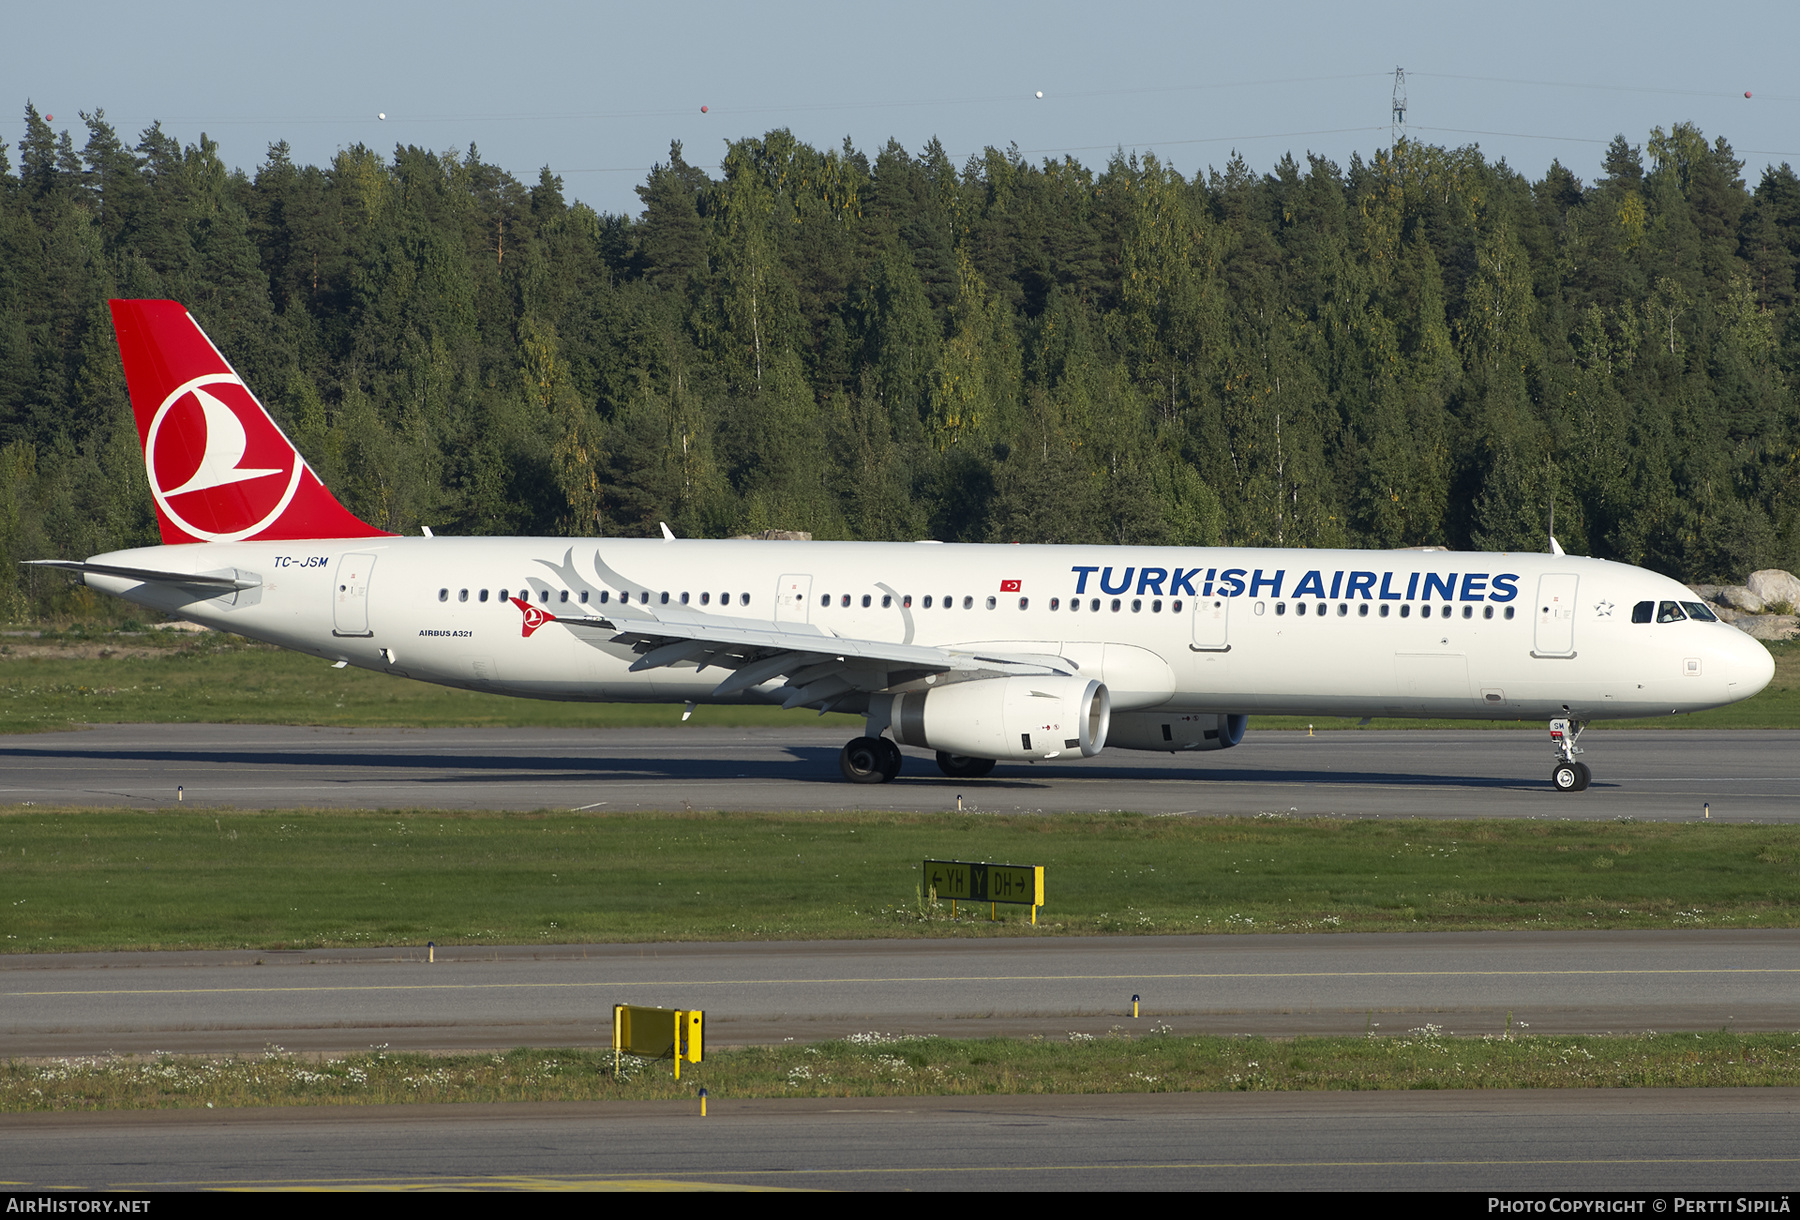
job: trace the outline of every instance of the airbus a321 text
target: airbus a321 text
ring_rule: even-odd
[[[840,769],[851,782],[890,782],[902,769],[900,744],[934,751],[945,774],[974,778],[1006,762],[1095,756],[1105,747],[1173,752],[1225,749],[1242,741],[1248,713],[1549,721],[1558,790],[1583,790],[1591,777],[1576,740],[1592,720],[1691,712],[1750,698],[1771,680],[1774,661],[1761,643],[1718,621],[1685,586],[1641,568],[1556,554],[674,540],[507,538],[400,537],[366,525],[338,503],[179,303],[114,300],[112,311],[164,545],[46,563],[78,572],[88,585],[146,607],[345,664],[446,685],[530,698],[671,703],[760,703],[862,714],[866,732],[842,748]]]

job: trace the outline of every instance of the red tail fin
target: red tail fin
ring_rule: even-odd
[[[373,537],[390,535],[356,518],[332,496],[181,304],[171,301],[112,300],[110,306],[164,543]]]

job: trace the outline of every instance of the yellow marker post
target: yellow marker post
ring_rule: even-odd
[[[667,1058],[673,1060],[675,1079],[679,1080],[681,1062],[684,1058],[691,1063],[702,1063],[704,1044],[704,1013],[700,1010],[679,1010],[621,1005],[614,1005],[615,1076],[620,1072],[622,1053],[652,1059]]]

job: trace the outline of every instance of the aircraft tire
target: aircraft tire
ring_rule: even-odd
[[[886,782],[889,777],[884,768],[886,757],[879,739],[860,737],[849,741],[841,750],[839,760],[840,770],[845,779],[852,783],[871,784]]]
[[[1578,773],[1578,783],[1575,791],[1585,791],[1590,785],[1592,778],[1591,770],[1585,763],[1577,762],[1575,766]]]
[[[946,775],[953,778],[979,778],[991,774],[996,764],[996,760],[974,758],[938,751],[936,757],[939,768]]]
[[[897,777],[903,766],[904,757],[896,744],[883,737],[875,739],[882,752],[882,759],[880,767],[884,782],[890,782]]]
[[[1567,762],[1561,762],[1556,765],[1552,773],[1552,783],[1558,792],[1569,792],[1581,790],[1580,773],[1577,769],[1578,764]]]

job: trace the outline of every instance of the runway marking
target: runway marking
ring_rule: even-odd
[[[459,1176],[439,1178],[356,1178],[162,1181],[154,1183],[115,1183],[108,1189],[129,1190],[192,1187],[242,1191],[307,1189],[322,1190],[366,1189],[395,1191],[472,1188],[511,1189],[579,1188],[585,1184],[642,1184],[649,1189],[669,1189],[663,1183],[680,1178],[682,1190],[704,1178],[880,1175],[1138,1171],[1388,1168],[1501,1168],[1575,1166],[1736,1166],[1800,1164],[1800,1157],[1764,1158],[1734,1157],[1594,1157],[1572,1158],[1455,1160],[1447,1159],[1224,1162],[1119,1162],[969,1166],[911,1166],[832,1168],[787,1167],[772,1169],[666,1171],[643,1175],[595,1175],[576,1177]]]
[[[490,990],[681,987],[906,984],[958,982],[1117,982],[1274,979],[1625,977],[1789,975],[1800,974],[1800,967],[1792,968],[1682,968],[1660,969],[1433,971],[1236,972],[1144,974],[955,976],[885,976],[822,978],[623,980],[609,981],[335,985],[320,986],[121,989],[75,989],[1,992],[5,998],[32,998],[65,996],[123,996],[315,993],[396,991],[411,992]]]

